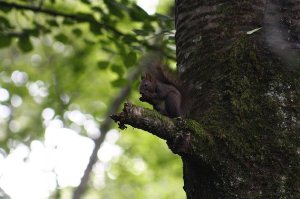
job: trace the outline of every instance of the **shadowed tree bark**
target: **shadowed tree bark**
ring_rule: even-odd
[[[184,174],[184,189],[189,199],[207,198],[300,198],[300,141],[299,132],[300,126],[299,115],[300,101],[299,66],[300,0],[294,0],[259,0],[229,1],[220,0],[208,1],[201,0],[197,1],[181,0],[175,3],[176,44],[177,50],[177,67],[180,78],[184,81],[189,81],[194,87],[193,96],[194,102],[188,118],[182,119],[171,119],[160,115],[156,112],[126,103],[123,112],[112,117],[122,128],[126,124],[143,129],[166,140],[171,150],[182,157]]]

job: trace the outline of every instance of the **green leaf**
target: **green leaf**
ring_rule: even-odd
[[[78,37],[80,37],[82,35],[82,31],[80,29],[76,28],[72,30],[73,34],[74,34]]]
[[[39,29],[37,28],[33,28],[35,29],[25,29],[23,30],[26,35],[37,37],[39,36]]]
[[[68,37],[61,33],[57,35],[54,37],[57,41],[63,42],[61,43],[66,43],[68,41]]]
[[[103,51],[113,54],[117,53],[113,50],[111,50],[113,49],[106,46],[102,46],[102,50],[105,50]]]
[[[173,18],[169,16],[164,15],[156,13],[155,15],[158,20],[163,21],[173,21]]]
[[[12,37],[7,35],[1,34],[0,35],[0,48],[2,48],[6,47],[10,45],[12,40]]]
[[[107,61],[99,61],[97,64],[98,68],[102,70],[107,68],[108,67],[110,63]]]
[[[119,77],[122,77],[124,73],[123,67],[119,65],[114,64],[114,65],[111,66],[111,70],[116,73],[117,73]]]
[[[135,65],[137,60],[137,55],[135,54],[137,53],[131,52],[125,57],[123,57],[123,61],[124,65],[128,68]]]
[[[130,43],[134,42],[138,41],[135,36],[131,35],[125,35],[122,40],[124,42],[128,44],[132,44]]]
[[[113,0],[104,0],[104,2],[106,5],[108,9],[111,14],[117,16],[119,18],[123,18],[124,16],[123,11],[122,13],[122,8],[123,8],[121,4]]]
[[[133,45],[129,47],[135,51],[142,52],[144,52],[144,47],[142,46]]]
[[[127,82],[126,80],[122,78],[119,78],[111,82],[112,86],[115,87],[120,87],[124,86]]]
[[[94,41],[87,39],[82,40],[88,45],[95,45],[96,43]]]
[[[55,27],[58,27],[58,24],[56,20],[54,19],[50,19],[52,20],[47,20],[48,25]]]
[[[1,16],[0,17],[0,27],[11,28],[12,28],[12,27],[7,19]]]
[[[137,5],[134,5],[132,9],[131,9],[129,13],[132,19],[136,21],[146,21],[150,19],[150,17],[142,8]]]
[[[114,43],[118,51],[121,56],[126,56],[127,52],[126,54],[126,49],[124,43],[121,42],[117,40],[112,40]]]
[[[33,47],[31,43],[29,35],[23,34],[25,35],[23,35],[20,37],[19,38],[18,45],[21,50],[25,53],[30,51],[34,48]]]
[[[145,23],[144,22],[143,27],[142,29],[149,32],[155,32],[155,28],[150,24],[152,23]]]
[[[89,25],[90,31],[96,35],[100,35],[101,33],[101,28],[98,24],[94,23],[90,23]]]
[[[86,4],[90,4],[90,1],[88,0],[79,0],[83,3]]]
[[[93,6],[91,9],[94,11],[101,13],[103,13],[103,10],[99,7]]]
[[[149,32],[144,30],[136,29],[135,29],[132,31],[138,35],[142,36],[146,36],[149,35]]]
[[[64,18],[62,23],[65,25],[74,25],[75,24],[74,20],[68,18]]]
[[[175,36],[169,36],[168,39],[176,41],[175,40]]]
[[[2,7],[0,5],[0,10],[1,10],[6,13],[7,13],[12,10],[12,7],[4,7],[6,6]]]
[[[79,12],[75,14],[78,15],[76,16],[80,18],[84,20],[77,20],[77,22],[75,23],[86,22],[86,20],[92,21],[96,22],[96,21],[93,15],[91,14]]]

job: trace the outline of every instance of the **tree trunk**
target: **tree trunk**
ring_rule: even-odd
[[[300,65],[299,54],[300,44],[299,40],[300,26],[300,0],[238,0],[234,1],[222,0],[177,0],[175,4],[175,15],[177,55],[177,66],[180,77],[183,81],[189,81],[193,86],[193,105],[188,118],[183,119],[177,118],[171,119],[149,110],[129,104],[125,105],[123,112],[112,117],[123,128],[125,123],[148,131],[159,137],[166,140],[171,150],[182,157],[184,173],[184,189],[189,199],[232,198],[300,198],[300,122],[299,118],[300,104],[300,86],[299,75]]]
[[[190,117],[198,121],[212,138],[211,151],[201,150],[196,156],[182,156],[184,168],[184,188],[189,198],[300,198],[300,178],[299,99],[299,77],[296,73],[299,68],[300,0],[282,1],[249,0],[241,1],[226,1],[222,0],[206,1],[201,0],[197,1],[177,0],[175,5],[176,25],[177,64],[179,73],[182,79],[193,83],[195,90],[194,95],[195,101]]]

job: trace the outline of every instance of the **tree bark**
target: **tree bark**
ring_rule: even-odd
[[[180,120],[180,125],[176,124],[176,119],[167,119],[163,116],[159,117],[151,111],[128,111],[136,108],[125,108],[121,114],[113,117],[123,126],[127,124],[146,130],[166,140],[173,151],[182,156],[184,175],[184,189],[189,199],[209,198],[300,198],[300,122],[299,118],[300,102],[299,63],[300,1],[260,0],[228,1],[221,0],[205,1],[180,0],[175,2],[175,12],[177,63],[178,74],[183,81],[189,81],[194,86],[192,111],[190,110],[189,118]],[[168,131],[165,124],[173,124],[175,131]],[[176,140],[178,132],[184,132],[179,135],[181,142]],[[139,117],[135,117],[137,112]]]

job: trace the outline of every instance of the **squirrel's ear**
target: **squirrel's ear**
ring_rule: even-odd
[[[141,76],[141,80],[147,80],[149,75],[148,73],[143,73]]]

